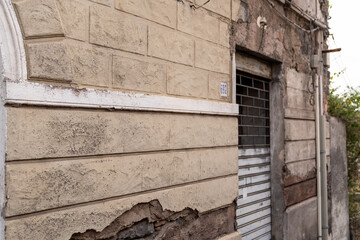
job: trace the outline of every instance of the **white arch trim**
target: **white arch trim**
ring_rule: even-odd
[[[63,106],[85,108],[108,108],[134,110],[157,111],[206,114],[215,115],[238,115],[238,106],[235,104],[204,100],[187,99],[167,96],[161,96],[137,93],[133,93],[105,90],[84,89],[80,94],[71,88],[57,87],[46,84],[31,83],[27,81],[27,69],[25,49],[22,34],[13,5],[10,0],[0,0],[0,44],[2,68],[2,74],[5,81],[2,86],[3,93],[1,97],[5,102],[2,104],[26,104],[48,106]]]
[[[24,49],[22,33],[20,28],[14,8],[10,0],[0,0],[0,44],[2,63],[3,66],[2,73],[5,80],[18,81],[27,80],[26,59],[25,51]]]
[[[5,108],[7,92],[6,87],[6,82],[22,82],[27,78],[26,59],[21,30],[17,20],[16,13],[10,0],[0,0],[0,213],[1,211],[0,220],[0,240],[5,240],[5,219],[3,215],[6,202],[5,181],[5,167],[6,145],[6,108]]]

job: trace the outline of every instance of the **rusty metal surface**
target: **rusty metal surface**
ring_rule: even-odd
[[[236,66],[238,70],[242,71],[266,78],[271,79],[271,64],[265,62],[251,57],[247,55],[241,54],[236,54]]]

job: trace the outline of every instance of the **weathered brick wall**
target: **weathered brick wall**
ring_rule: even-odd
[[[70,239],[74,234],[94,231],[101,232],[115,220],[138,204],[158,200],[162,208],[179,214],[185,209],[200,214],[218,209],[213,214],[230,216],[220,227],[219,236],[234,231],[235,211],[232,204],[237,195],[237,117],[231,116],[133,111],[114,111],[63,107],[17,106],[7,106],[7,154],[6,159],[7,205],[5,210],[6,224],[6,239]],[[231,103],[231,65],[230,38],[231,1],[212,1],[203,8],[192,9],[189,1],[165,0],[14,0],[14,4],[23,33],[28,69],[28,82],[53,85],[57,87],[73,88],[75,93],[86,87],[114,91],[131,92]],[[193,223],[200,229],[198,235],[217,220],[207,220],[201,226],[201,219],[211,218],[205,216]],[[228,97],[220,96],[220,82],[228,84]],[[197,5],[205,2],[197,0]]]

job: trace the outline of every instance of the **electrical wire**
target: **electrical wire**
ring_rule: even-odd
[[[347,86],[352,87],[353,87],[347,71],[342,58],[343,58],[341,52],[337,53],[336,54],[332,59],[336,64],[338,68],[338,73],[342,73],[341,76]],[[337,46],[336,42],[334,38],[330,38],[332,41],[333,42],[329,44],[332,44],[336,49],[337,47]]]
[[[274,9],[277,15],[294,26],[305,32],[309,33],[314,32],[320,29],[320,27],[318,27],[314,29],[308,30],[302,27],[296,23],[291,20],[280,12],[274,5],[270,0],[265,0],[269,5],[272,9]],[[305,15],[305,14],[302,10],[298,10],[302,12],[303,16],[307,16],[310,18],[307,14]],[[314,22],[314,20],[311,21]],[[296,7],[298,8],[297,5]]]

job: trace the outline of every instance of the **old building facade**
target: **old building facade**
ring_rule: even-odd
[[[327,24],[327,1],[230,0],[0,0],[1,102],[0,152],[1,168],[0,204],[2,209],[0,239],[47,239],[52,240],[123,239],[318,239],[316,136],[314,86],[315,71],[313,57],[326,48]],[[326,149],[330,183],[338,187],[329,190],[330,234],[334,239],[347,239],[346,200],[346,160],[337,141],[345,139],[342,123],[330,117],[326,123]],[[327,69],[317,66],[323,79],[325,104],[328,78]]]

